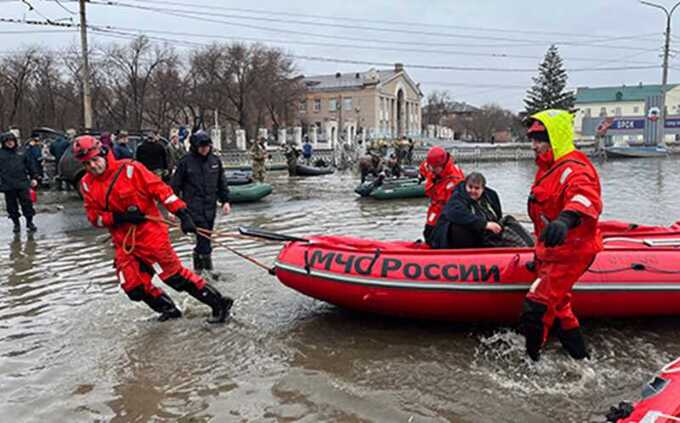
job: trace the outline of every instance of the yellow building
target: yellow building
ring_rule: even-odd
[[[411,79],[401,64],[395,64],[394,68],[389,70],[379,70],[371,69],[365,72],[331,74],[305,77],[303,81],[307,90],[304,99],[299,104],[298,119],[302,127],[316,126],[322,137],[333,138],[338,135],[350,140],[364,132],[367,138],[394,138],[402,136],[419,136],[421,129],[421,99],[423,95],[418,84]]]

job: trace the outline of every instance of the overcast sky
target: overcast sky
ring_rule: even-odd
[[[522,110],[525,93],[548,46],[557,43],[568,70],[570,87],[652,83],[661,82],[661,55],[665,17],[663,12],[633,0],[583,0],[561,1],[497,0],[430,0],[424,1],[278,0],[119,0],[113,1],[93,0],[88,5],[88,24],[124,32],[142,32],[150,36],[171,39],[179,51],[190,48],[191,43],[208,43],[214,41],[258,41],[281,48],[293,55],[299,72],[306,75],[326,73],[364,71],[371,67],[384,68],[387,63],[402,62],[411,76],[420,83],[425,95],[434,90],[448,89],[454,99],[477,105],[496,103],[515,111]],[[51,28],[0,22],[0,54],[29,45],[57,48],[79,43],[77,32],[19,33],[15,31],[43,31]],[[79,10],[77,1],[27,0],[34,8],[33,12],[20,0],[0,0],[0,17],[31,20],[77,21],[78,16],[68,12]],[[90,31],[90,42],[98,44],[126,41]],[[677,43],[680,52],[680,11],[672,30],[671,49]],[[675,82],[680,69],[680,58],[672,57],[668,82]],[[672,7],[676,1],[659,0],[659,4]]]

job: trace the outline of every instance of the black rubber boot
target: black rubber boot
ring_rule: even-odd
[[[12,219],[13,225],[13,233],[20,233],[21,229],[20,222],[18,218],[14,219]]]
[[[230,314],[230,310],[233,304],[233,299],[227,297],[223,297],[218,290],[209,284],[206,283],[203,289],[197,289],[194,287],[186,291],[189,293],[189,294],[201,302],[211,307],[212,311],[212,317],[206,320],[209,323],[224,323]]]
[[[167,294],[163,293],[158,297],[145,296],[143,300],[149,307],[155,311],[160,314],[157,321],[167,321],[165,320],[180,318],[182,315],[181,311],[177,308],[171,298]]]
[[[580,360],[591,357],[586,347],[585,342],[579,327],[567,330],[557,329],[557,335],[563,347],[573,359]]]
[[[547,310],[547,306],[540,303],[525,299],[523,306],[523,311],[520,318],[519,332],[525,336],[525,346],[527,355],[534,361],[540,360],[540,350],[543,344],[544,330],[543,318]]]
[[[202,257],[203,256],[195,252],[193,254],[193,267],[195,272],[198,273],[205,269],[203,265]]]
[[[210,254],[206,254],[208,255],[203,255],[203,263],[206,270],[212,271],[213,269],[213,267],[212,258]]]
[[[26,217],[26,224],[28,232],[35,232],[37,231],[37,227],[34,225],[32,217]]]

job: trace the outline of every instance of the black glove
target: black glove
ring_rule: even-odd
[[[122,223],[140,224],[146,220],[146,216],[135,206],[130,206],[125,213],[113,213],[114,224],[124,224]]]
[[[181,230],[186,234],[192,233],[196,233],[197,229],[188,209],[186,208],[182,208],[175,213],[177,217],[181,220]]]
[[[580,223],[580,218],[577,212],[566,211],[559,214],[557,219],[552,221],[545,227],[538,240],[544,241],[546,247],[553,247],[561,245],[565,242],[567,236],[568,230],[576,226]]]

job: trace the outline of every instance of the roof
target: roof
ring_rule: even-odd
[[[599,87],[595,88],[583,87],[577,88],[576,97],[576,103],[595,103],[625,101],[645,101],[648,97],[661,95],[661,85],[640,85],[605,87]],[[672,89],[679,84],[667,84],[667,90]]]
[[[464,102],[455,102],[455,101],[450,103],[450,111],[453,113],[471,113],[479,111],[479,108],[476,107],[471,105]]]
[[[418,92],[420,92],[419,88],[409,77],[404,70],[398,71],[394,69],[384,70],[379,70],[371,69],[364,72],[338,73],[326,75],[322,75],[308,76],[303,78],[303,82],[307,88],[312,91],[331,91],[353,89],[361,89],[366,86],[383,84],[390,80],[399,74],[403,74],[406,79],[411,83]]]

